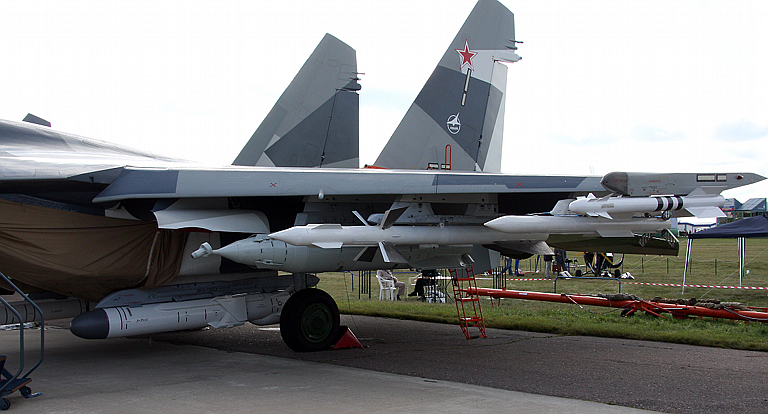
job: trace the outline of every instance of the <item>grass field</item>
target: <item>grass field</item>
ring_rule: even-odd
[[[752,350],[768,351],[768,325],[705,318],[680,320],[671,317],[659,318],[639,313],[631,317],[622,317],[618,309],[511,299],[502,299],[500,306],[490,307],[489,301],[483,300],[483,312],[487,327],[554,333],[564,335],[586,335],[638,339]],[[740,302],[752,307],[768,307],[768,290],[756,290],[701,287],[686,287],[684,295],[680,286],[661,286],[648,284],[682,284],[687,239],[682,238],[680,257],[626,255],[620,271],[631,273],[636,279],[621,283],[621,292],[636,295],[644,299],[651,299],[655,297],[713,299],[732,302]],[[370,299],[367,291],[360,289],[360,278],[349,273],[327,273],[321,275],[319,287],[330,293],[336,300],[342,313],[378,316],[458,324],[455,306],[451,300],[444,304],[424,303],[412,297],[398,302],[378,300],[379,287],[374,276],[371,280]],[[694,241],[692,252],[692,262],[686,280],[687,285],[722,286],[739,286],[737,243],[735,239],[706,239]],[[768,287],[768,239],[747,239],[745,252],[747,273],[742,286]],[[620,287],[615,280],[594,280],[562,279],[557,282],[557,292],[576,294],[616,293]],[[554,292],[553,280],[522,281],[508,280],[506,289]],[[520,269],[527,272],[526,278],[543,278],[543,269],[535,273],[535,258],[521,261]],[[577,252],[568,252],[568,257],[583,265],[583,258]],[[493,287],[490,279],[479,279],[478,287]],[[396,273],[399,279],[406,282],[413,273]],[[457,336],[461,334],[457,326]]]

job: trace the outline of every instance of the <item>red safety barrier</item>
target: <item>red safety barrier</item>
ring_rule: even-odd
[[[734,286],[706,285],[692,285],[688,284],[684,285],[680,284],[669,284],[655,283],[633,282],[624,282],[622,283],[642,285],[660,286],[679,287],[686,286],[684,287],[707,288],[734,289],[760,290],[768,290],[768,287],[756,287]]]
[[[685,318],[691,316],[719,318],[763,322],[768,322],[768,313],[751,310],[738,310],[729,308],[719,309],[712,309],[701,306],[673,304],[640,300],[614,300],[604,297],[587,296],[510,290],[477,288],[473,290],[468,288],[468,293],[473,293],[482,296],[488,296],[494,298],[508,298],[546,301],[564,303],[572,303],[582,305],[622,308],[627,310],[625,314],[629,315],[637,311],[643,311],[650,314],[662,317],[661,313],[668,313],[678,318]]]

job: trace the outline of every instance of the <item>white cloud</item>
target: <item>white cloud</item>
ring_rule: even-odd
[[[716,128],[715,133],[715,138],[727,142],[740,142],[751,141],[768,138],[768,126],[759,126],[748,120],[742,119],[737,121],[722,125]]]

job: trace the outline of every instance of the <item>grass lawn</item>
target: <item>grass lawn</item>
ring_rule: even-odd
[[[671,317],[659,318],[639,313],[631,317],[622,317],[618,309],[502,298],[500,306],[491,306],[488,300],[482,300],[484,317],[488,327],[554,333],[564,335],[586,335],[638,339],[752,350],[768,351],[768,325],[706,318],[678,320]],[[684,295],[680,286],[661,286],[657,284],[682,284],[687,239],[681,239],[680,257],[626,255],[620,271],[631,273],[636,279],[621,283],[621,292],[636,295],[646,300],[654,297],[714,299],[731,302],[740,302],[753,307],[768,307],[768,290],[756,290],[703,287],[686,287]],[[410,296],[399,302],[377,300],[379,289],[375,276],[371,278],[370,300],[368,291],[360,288],[360,278],[349,273],[326,273],[321,275],[319,287],[333,296],[342,313],[367,315],[458,324],[455,304],[450,300],[445,304],[424,303]],[[735,239],[704,239],[694,241],[692,251],[693,261],[686,280],[686,285],[723,286],[739,286],[737,243]],[[746,269],[750,271],[743,280],[743,286],[768,287],[768,239],[746,239]],[[617,293],[620,286],[613,280],[561,280],[557,281],[557,292],[577,294]],[[508,280],[506,289],[553,292],[554,283],[546,280],[526,281]],[[535,258],[521,261],[520,269],[528,272],[525,277],[543,278],[543,270],[535,274]],[[568,257],[583,265],[582,256],[575,252],[568,252]],[[493,287],[490,279],[479,279],[478,287]],[[406,282],[413,273],[396,273],[399,279]]]

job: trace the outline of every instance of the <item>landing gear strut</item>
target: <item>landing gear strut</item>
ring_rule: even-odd
[[[282,310],[280,318],[280,330],[283,340],[289,348],[297,352],[305,352],[327,350],[337,341],[340,321],[339,310],[333,298],[324,291],[314,288],[307,288],[299,291],[292,295],[286,302]]]
[[[600,253],[584,252],[584,260],[588,270],[590,270],[595,276],[599,277],[611,273],[611,269],[615,269],[612,276],[619,277],[621,273],[618,268],[623,264],[624,256],[622,253],[620,261],[616,262],[614,255],[610,253]]]

